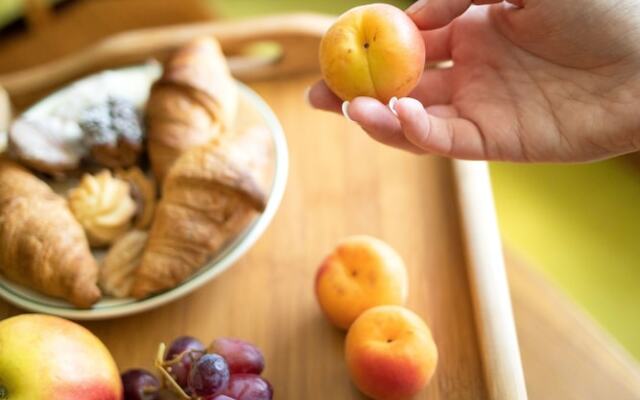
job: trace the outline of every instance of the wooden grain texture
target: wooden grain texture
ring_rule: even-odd
[[[48,0],[24,0],[25,16],[30,30],[36,31],[40,29],[44,29],[51,20],[51,10]]]
[[[419,399],[485,399],[485,393],[467,281],[449,162],[442,159],[414,156],[377,145],[344,118],[313,110],[304,104],[303,93],[310,79],[264,83],[253,85],[272,107],[282,122],[289,141],[291,164],[288,188],[279,212],[265,235],[240,263],[196,293],[168,306],[138,316],[86,324],[103,339],[122,368],[137,366],[149,367],[157,344],[181,334],[191,334],[208,341],[217,336],[239,336],[255,342],[266,352],[267,376],[273,383],[280,399],[362,399],[352,387],[347,376],[343,359],[344,334],[331,327],[321,315],[313,294],[314,275],[319,262],[338,240],[349,234],[371,234],[388,241],[404,258],[409,268],[411,284],[409,305],[427,320],[440,351],[440,363],[433,383]]]
[[[397,248],[410,266],[411,284],[410,303],[431,325],[442,356],[434,383],[422,399],[481,399],[485,396],[468,296],[456,207],[453,197],[449,162],[431,157],[416,157],[378,146],[343,118],[311,110],[302,99],[303,90],[317,77],[307,77],[252,85],[271,105],[283,123],[291,150],[291,175],[282,207],[264,237],[237,265],[200,290],[180,301],[138,316],[85,324],[105,341],[122,369],[137,366],[150,367],[157,343],[182,334],[192,334],[207,340],[220,335],[241,336],[255,341],[265,350],[268,366],[265,374],[275,383],[278,399],[361,399],[349,383],[342,358],[343,334],[330,327],[320,314],[313,297],[312,284],[315,266],[336,241],[346,234],[367,233],[378,235]],[[640,381],[637,366],[588,319],[522,262],[511,256],[507,260],[514,310],[530,400],[640,400]],[[0,301],[0,319],[20,311]]]

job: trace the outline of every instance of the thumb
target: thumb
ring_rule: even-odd
[[[421,30],[429,30],[439,28],[447,25],[457,17],[461,15],[473,4],[488,4],[501,2],[501,0],[418,0],[405,11]]]

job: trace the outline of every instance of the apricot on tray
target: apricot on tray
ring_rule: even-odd
[[[380,305],[401,305],[405,303],[408,293],[408,279],[406,269],[403,261],[396,251],[384,242],[373,237],[361,235],[349,237],[340,242],[332,252],[325,258],[317,272],[315,283],[316,296],[321,308],[328,319],[336,326],[346,330],[359,315],[369,308]]]
[[[345,349],[345,356],[351,379],[358,389],[375,400],[399,400],[410,399],[426,386],[435,372],[438,358],[437,349],[428,326],[417,314],[401,306],[380,306],[365,311],[352,325],[347,335]]]

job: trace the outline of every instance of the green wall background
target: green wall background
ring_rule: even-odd
[[[497,208],[504,241],[522,254],[585,309],[632,353],[636,359],[640,359],[640,168],[627,161],[619,159],[590,164],[568,165],[540,165],[492,164],[492,175]]]

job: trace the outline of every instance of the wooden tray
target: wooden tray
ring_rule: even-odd
[[[313,110],[302,102],[304,89],[318,78],[317,74],[293,77],[291,73],[315,69],[318,39],[332,20],[322,16],[295,15],[221,24],[212,23],[130,33],[107,40],[86,51],[53,64],[0,78],[15,102],[21,104],[78,75],[104,67],[139,61],[151,55],[161,55],[193,36],[212,33],[219,37],[228,54],[234,54],[255,40],[276,40],[282,47],[282,56],[268,60],[234,58],[231,65],[237,75],[246,79],[287,75],[289,79],[254,82],[251,86],[266,99],[280,119],[289,140],[291,158],[290,177],[283,204],[270,229],[237,266],[189,297],[148,313],[111,321],[85,324],[105,341],[122,369],[133,367],[150,367],[157,344],[182,334],[191,334],[208,341],[217,336],[239,336],[255,342],[265,351],[267,362],[266,376],[274,383],[277,399],[362,399],[349,382],[343,360],[343,334],[331,327],[321,315],[313,295],[313,280],[317,264],[338,240],[347,234],[372,234],[385,240],[398,250],[408,265],[411,281],[409,306],[423,316],[430,325],[441,356],[435,379],[420,399],[526,399],[525,388],[486,163],[453,162],[435,157],[417,157],[378,145],[342,117]]]

